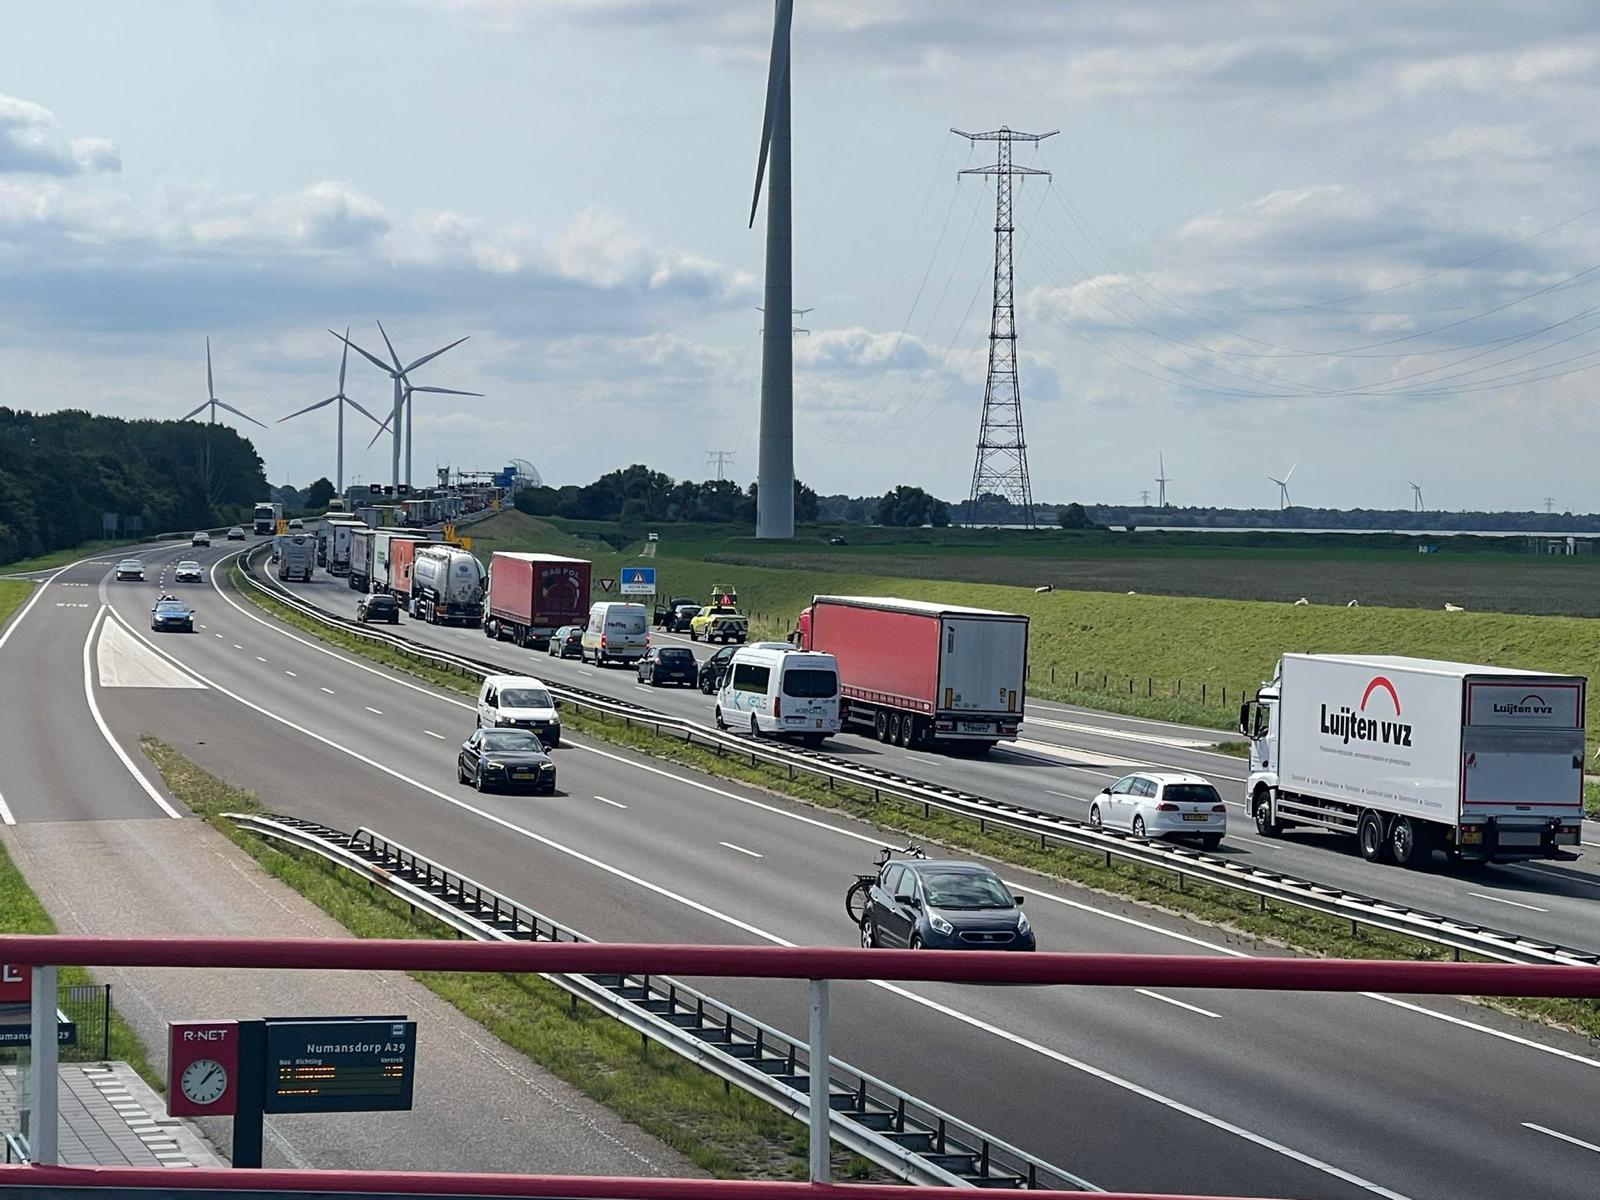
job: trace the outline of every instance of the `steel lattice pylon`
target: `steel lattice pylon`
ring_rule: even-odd
[[[1022,141],[1037,143],[1059,131],[1036,134],[1017,132],[1003,126],[998,130],[980,133],[951,131],[974,142],[991,140],[997,144],[996,165],[965,170],[959,173],[995,176],[996,184],[996,213],[993,300],[988,364],[983,409],[966,520],[968,525],[982,524],[982,497],[999,495],[1020,510],[1022,521],[1029,529],[1035,526],[1017,370],[1015,318],[1013,300],[1013,232],[1011,182],[1014,175],[1050,175],[1047,171],[1012,164],[1012,143]]]

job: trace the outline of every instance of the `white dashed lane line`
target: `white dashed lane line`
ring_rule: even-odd
[[[594,799],[611,806],[624,809],[628,807],[627,805],[607,798],[603,796],[596,795]]]
[[[723,841],[719,845],[742,854],[758,859],[765,858],[763,854],[754,851],[729,842]]]
[[[238,644],[232,644],[232,647],[237,650],[242,650],[242,646]]]
[[[1505,899],[1483,893],[1469,892],[1468,895],[1494,902],[1527,910],[1543,913],[1548,913],[1548,909],[1512,900]]]
[[[447,740],[444,736],[431,730],[424,730],[423,732],[429,736],[441,740]]]
[[[291,677],[298,677],[296,673],[287,669],[283,672],[287,675]]]
[[[379,710],[370,706],[364,706],[367,711],[377,715],[383,715],[382,710]]]
[[[1522,1122],[1523,1127],[1588,1151],[1600,1154],[1600,1145],[1595,1144],[1532,1122]]]
[[[336,694],[333,689],[328,688],[324,686],[319,689],[330,695]]]
[[[1135,991],[1139,994],[1206,1017],[1216,1019],[1222,1019],[1221,1015],[1195,1005],[1166,996],[1152,990],[1137,988]]]
[[[256,660],[265,664],[267,661],[264,657],[260,656],[256,656]]]

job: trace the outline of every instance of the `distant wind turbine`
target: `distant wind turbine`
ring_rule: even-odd
[[[1171,480],[1165,473],[1163,452],[1158,452],[1159,472],[1156,482],[1158,483],[1158,507],[1164,510],[1167,506],[1166,486]]]
[[[333,330],[328,331],[392,378],[393,384],[393,404],[389,418],[380,428],[380,433],[387,428],[392,434],[392,481],[397,488],[402,481],[401,468],[401,448],[402,440],[400,424],[403,408],[405,417],[405,471],[403,481],[409,487],[411,479],[411,414],[407,403],[411,391],[428,391],[464,395],[482,395],[478,393],[455,391],[451,389],[411,387],[408,373],[469,339],[462,337],[403,366],[379,320],[378,326],[392,361],[392,366]]]
[[[1414,511],[1419,512],[1425,511],[1425,507],[1421,485],[1416,482],[1410,482],[1409,485],[1414,494]]]
[[[344,346],[342,350],[338,389],[334,395],[305,407],[280,419],[280,423],[337,402],[336,492],[340,497],[344,496],[344,406],[348,404],[381,428],[382,424],[373,414],[344,393],[349,346],[347,326]]]
[[[216,424],[216,413],[219,408],[238,416],[265,429],[266,425],[238,409],[218,399],[214,393],[213,372],[208,335],[206,341],[207,385],[208,399],[183,416],[180,420],[188,420],[210,408],[204,445],[204,474],[208,504],[214,501],[214,486],[211,470],[211,442],[210,427]]]
[[[1286,509],[1292,505],[1288,484],[1298,464],[1296,460],[1282,479],[1269,476],[1269,480],[1278,485],[1280,498],[1280,509]]]

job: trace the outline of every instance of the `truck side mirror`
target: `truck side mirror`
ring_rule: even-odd
[[[1241,735],[1252,738],[1253,734],[1250,719],[1251,705],[1249,701],[1243,701],[1240,707],[1238,721],[1238,729]]]

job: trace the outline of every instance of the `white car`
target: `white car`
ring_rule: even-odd
[[[191,582],[198,583],[203,582],[203,572],[199,563],[192,560],[185,560],[178,563],[175,568],[174,575],[174,581],[178,583]]]
[[[479,693],[477,725],[481,728],[518,728],[533,731],[548,750],[560,744],[561,722],[554,701],[542,681],[532,677],[512,675],[495,675],[485,678]]]
[[[1214,849],[1221,841],[1227,830],[1227,811],[1219,792],[1210,782],[1198,776],[1175,773],[1135,773],[1122,778],[1099,793],[1091,803],[1089,822],[1092,827],[1129,830],[1136,837],[1197,839],[1205,849]]]
[[[117,581],[128,580],[144,581],[144,569],[141,561],[135,558],[128,558],[119,562],[116,569],[116,577]]]

